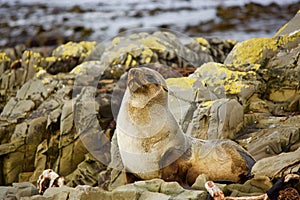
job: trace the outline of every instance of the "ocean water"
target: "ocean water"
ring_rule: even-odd
[[[294,3],[299,1],[293,0],[234,0],[125,0],[127,1],[119,0],[70,0],[66,1],[60,0],[0,0],[0,6],[4,4],[10,5],[9,9],[0,7],[0,21],[6,18],[10,27],[15,27],[15,32],[8,32],[7,35],[11,37],[19,35],[18,28],[26,29],[30,32],[31,27],[36,26],[42,26],[45,31],[50,30],[58,24],[62,24],[67,27],[78,26],[93,30],[93,32],[88,39],[99,41],[115,36],[122,30],[128,30],[137,28],[154,27],[166,27],[184,33],[185,27],[194,25],[216,19],[216,7],[220,5],[224,6],[243,5],[250,2],[254,2],[267,5],[274,2],[280,5]],[[257,31],[247,31],[238,29],[227,31],[216,31],[215,33],[203,34],[199,33],[199,36],[213,36],[228,39],[243,40],[255,37],[272,37],[277,30],[285,21],[275,20],[259,22],[250,25],[255,27]],[[70,9],[77,4],[85,12],[65,12],[65,10]],[[47,6],[47,11],[36,8],[29,11],[30,5],[36,5],[42,4]],[[65,35],[73,35],[72,31],[65,29]],[[269,30],[265,30],[264,26],[269,26]],[[61,11],[55,12],[59,7]],[[15,6],[18,10],[12,10]],[[15,15],[13,21],[11,15]],[[2,40],[6,38],[2,36]],[[259,27],[262,27],[261,32]]]

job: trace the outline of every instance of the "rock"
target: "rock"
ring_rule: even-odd
[[[133,34],[127,37],[118,37],[114,38],[111,44],[106,49],[104,53],[101,58],[104,65],[109,66],[117,65],[117,64],[129,67],[147,64],[152,63],[159,63],[173,67],[177,67],[181,68],[186,67],[197,67],[201,61],[197,54],[187,47],[184,46],[174,34],[167,32],[162,32],[158,31],[151,34],[145,33],[141,33]]]
[[[21,63],[22,63],[20,68],[12,69],[8,69],[2,73],[0,75],[0,93],[3,97],[1,99],[1,104],[4,104],[11,98],[9,97],[14,97],[17,90],[21,88],[25,82],[26,82],[34,77],[36,70],[35,68],[41,56],[39,53],[35,53],[31,51],[25,50],[22,56]],[[0,105],[2,109],[5,105]]]
[[[256,163],[253,167],[251,173],[255,175],[256,176],[266,176],[270,178],[278,178],[285,174],[298,171],[300,168],[300,164],[299,166],[300,160],[300,149],[299,147],[297,151],[286,153],[282,153],[278,155],[262,159],[256,162]]]
[[[17,199],[20,199],[21,197],[32,196],[38,194],[38,190],[37,189],[33,184],[27,182],[24,182],[20,183],[13,183],[13,187],[17,189],[16,195]]]
[[[106,166],[104,165],[92,156],[90,154],[86,154],[85,156],[85,160],[79,164],[77,165],[77,169],[72,172],[72,173],[65,177],[68,182],[68,186],[74,187],[78,185],[82,185],[95,186],[98,184],[98,177],[97,175],[102,171],[106,169]]]
[[[256,80],[257,75],[256,71],[259,67],[259,65],[254,65],[250,66],[247,70],[240,71],[225,65],[217,63],[210,62],[203,65],[194,72],[195,73],[189,76],[192,78],[200,78],[213,94],[217,95],[218,98],[232,97],[234,96],[238,97],[241,102],[244,103],[260,88],[262,87],[262,83]]]
[[[98,160],[104,164],[108,165],[110,161],[110,145],[111,147],[110,139],[104,133],[102,129],[99,124],[97,117],[97,113],[99,113],[99,105],[96,101],[94,97],[95,92],[95,88],[90,86],[84,88],[79,96],[76,100],[75,104],[74,119],[74,123],[77,131],[83,144],[92,155]]]
[[[16,141],[23,141],[23,143],[16,151],[9,154],[3,159],[3,174],[6,176],[5,183],[8,184],[19,180],[18,174],[24,171],[32,171],[34,167],[34,161],[35,151],[38,145],[42,140],[43,136],[44,138],[46,123],[46,117],[39,117],[41,118],[36,118],[32,120],[27,123],[25,122],[17,126],[10,140],[10,143],[14,143]],[[21,156],[22,160],[19,159]]]
[[[201,199],[205,199],[209,198],[207,196],[207,192],[204,191],[186,190],[185,191],[174,197],[174,199],[178,200],[185,199],[196,200]]]
[[[154,192],[160,192],[161,188],[161,187],[164,182],[162,179],[151,179],[153,180],[138,181],[134,183],[135,186],[139,188],[146,189],[147,191]]]
[[[261,113],[269,113],[270,111],[270,109],[267,102],[266,102],[260,98],[259,98],[258,94],[255,94],[251,96],[248,101],[249,102],[248,109],[250,112]]]
[[[248,150],[251,155],[257,160],[275,155],[277,155],[283,152],[287,152],[289,151],[291,146],[296,144],[300,142],[300,135],[299,128],[291,126],[283,127],[285,126],[277,127],[266,129],[256,134],[257,136],[254,137],[247,147]]]
[[[79,64],[81,64],[83,61],[90,53],[95,47],[96,43],[94,42],[82,42],[78,43],[72,42],[68,43],[60,46],[53,50],[52,54],[53,55],[49,57],[45,57],[41,58],[39,66],[44,69],[50,74],[57,74],[61,72],[69,72],[75,67]]]
[[[29,112],[32,111],[35,106],[34,102],[31,100],[22,100],[18,101],[17,99],[13,98],[9,100],[9,101],[4,108],[3,111],[0,116],[1,119],[5,119],[8,121],[12,122],[16,122],[19,120],[17,119],[22,119],[26,118]]]
[[[61,199],[65,200],[70,199],[83,199],[87,200],[100,199],[108,200],[117,199],[129,200],[134,199],[138,199],[142,200],[147,199],[154,199],[158,198],[167,199],[189,199],[193,200],[200,199],[207,199],[207,193],[203,191],[195,190],[186,190],[179,186],[177,182],[172,182],[168,183],[161,180],[156,179],[156,180],[147,181],[147,184],[142,181],[118,187],[112,191],[105,191],[98,187],[94,187],[83,185],[78,186],[74,189],[66,186],[60,187],[53,187],[46,190],[43,196],[38,195],[27,198],[23,198],[27,200],[39,199],[43,199],[52,200]],[[159,182],[159,188],[154,189],[151,185],[155,185]],[[155,193],[152,189],[157,190]],[[153,181],[153,183],[150,182]]]
[[[263,176],[256,176],[250,180],[247,181],[243,184],[232,184],[225,186],[224,191],[230,191],[231,194],[229,195],[237,197],[246,196],[251,196],[260,195],[266,193],[267,190],[272,187],[273,184],[272,183],[269,177]]]
[[[193,50],[195,52],[199,55],[201,61],[197,67],[198,67],[205,63],[209,62],[213,62],[224,63],[224,61],[228,54],[232,49],[236,43],[235,41],[227,40],[223,40],[216,38],[207,39],[200,37],[198,37],[188,44],[186,46]]]
[[[47,199],[55,200],[53,199],[57,200],[67,200],[70,195],[71,192],[74,191],[74,188],[72,188],[65,186],[61,186],[63,187],[52,187],[47,189],[43,195]]]
[[[92,49],[90,54],[86,57],[84,61],[100,61],[101,57],[105,51],[105,47],[104,44],[100,43],[99,43],[95,45],[94,49]]]
[[[196,88],[195,83],[196,79],[191,79],[187,77],[183,77],[181,78],[170,78],[166,80],[167,85],[170,92],[169,93],[169,106],[177,122],[182,125],[185,117],[190,110],[195,109],[194,100],[196,98],[195,94],[197,89]]]
[[[299,31],[300,14],[299,10],[296,15],[287,23],[284,25],[276,32],[275,36],[283,36],[287,34],[291,34],[296,32]]]
[[[67,44],[61,45],[52,51],[52,56],[57,57],[81,57],[81,60],[83,60],[86,56],[90,54],[91,51],[95,48],[96,42],[79,42],[81,43],[68,42]]]
[[[213,101],[209,102],[200,103],[198,107],[194,112],[190,123],[188,126],[186,133],[194,137],[202,139],[233,139],[238,135],[236,135],[241,129],[243,125],[243,109],[241,105],[237,101],[233,99],[221,99]]]
[[[199,190],[204,190],[204,191],[206,190],[205,185],[205,184],[208,180],[207,176],[204,174],[200,174],[202,175],[199,175],[194,183],[191,187],[192,189]]]
[[[189,43],[186,46],[198,54],[200,59],[198,60],[201,61],[197,64],[200,65],[195,67],[198,67],[207,62],[211,62],[215,60],[214,59],[213,55],[211,55],[211,47],[208,41],[208,40],[205,39],[201,37],[199,37],[193,40]]]
[[[241,42],[237,43],[224,62],[224,64],[232,64],[238,66],[249,64],[261,64],[264,68],[264,62],[268,59],[274,57],[281,48],[279,47],[288,48],[296,47],[299,41],[299,32],[291,35],[287,34],[281,37],[267,38],[256,38]]]
[[[5,199],[7,196],[7,195],[11,194],[15,194],[17,192],[17,188],[12,187],[8,186],[1,186],[0,189],[0,197],[1,199]]]
[[[2,73],[7,70],[7,68],[8,70],[11,62],[12,62],[9,56],[4,52],[0,52],[0,74],[4,74]]]
[[[196,77],[196,74],[190,78],[188,77],[167,79],[167,83],[170,91],[169,104],[172,112],[180,125],[182,125],[183,131],[187,134],[197,138],[208,139],[234,138],[236,133],[242,128],[243,120],[243,107],[235,100],[223,99],[215,100],[218,99],[217,95],[207,87],[202,84],[202,82],[208,74],[204,76]],[[214,129],[218,126],[218,130]],[[235,112],[235,115],[230,114]]]
[[[298,81],[300,76],[299,71],[299,52],[300,32],[295,32],[292,34],[287,34],[271,38],[261,38],[251,39],[237,44],[226,59],[224,63],[227,65],[233,65],[237,69],[244,71],[246,66],[257,65],[256,74],[260,74],[257,80],[265,84],[265,89],[259,91],[260,94],[266,93],[265,98],[275,103],[280,103],[292,100],[299,92],[295,89],[299,85]]]
[[[148,192],[150,191],[144,191],[146,192],[142,192],[139,198],[141,200],[150,200],[155,199],[166,200],[170,200],[168,199],[172,198],[172,196],[160,193]]]
[[[244,143],[243,147],[244,146],[251,154],[256,160],[280,154],[280,153],[285,152],[295,151],[300,145],[299,119],[299,116],[291,116],[290,118],[282,117],[278,117],[270,116],[270,114],[260,114],[258,117],[252,116],[256,114],[247,114],[247,118],[253,117],[256,119],[251,119],[250,125],[251,124],[256,126],[251,133],[247,133],[242,136],[239,141],[240,144]]]
[[[38,189],[32,184],[27,182],[23,182],[21,183],[13,183],[12,186],[8,187],[0,187],[0,198],[3,199],[17,199],[17,200],[26,198],[24,197],[30,197],[34,195],[38,194]]]
[[[72,199],[92,200],[96,199],[111,200],[112,200],[112,196],[111,192],[105,191],[102,189],[98,187],[94,187],[82,185],[78,185],[75,189],[76,190],[71,191],[69,198]]]
[[[46,163],[47,165],[47,157],[46,153],[48,150],[48,143],[46,139],[39,144],[36,150],[35,158],[34,163],[35,170],[34,171],[31,176],[28,180],[33,183],[37,181],[40,175],[44,170],[45,169],[47,168]]]

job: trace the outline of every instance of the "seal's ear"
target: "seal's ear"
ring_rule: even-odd
[[[164,91],[166,91],[168,94],[168,90],[167,86],[163,85],[162,87]]]

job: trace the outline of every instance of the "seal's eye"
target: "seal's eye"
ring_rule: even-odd
[[[156,83],[157,82],[152,75],[149,74],[145,74],[145,78],[146,78],[148,82],[152,83]]]

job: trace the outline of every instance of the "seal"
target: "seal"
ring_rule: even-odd
[[[138,68],[132,68],[128,73],[127,88],[125,92],[117,119],[116,131],[117,137],[117,142],[122,162],[127,172],[131,173],[138,179],[146,179],[161,178],[167,181],[177,181],[183,185],[185,184],[192,185],[200,174],[205,174],[211,181],[223,181],[242,182],[248,176],[255,161],[247,151],[231,140],[202,140],[190,137],[184,134],[175,119],[168,106],[168,89],[164,78],[157,72],[148,68],[142,67]]]

